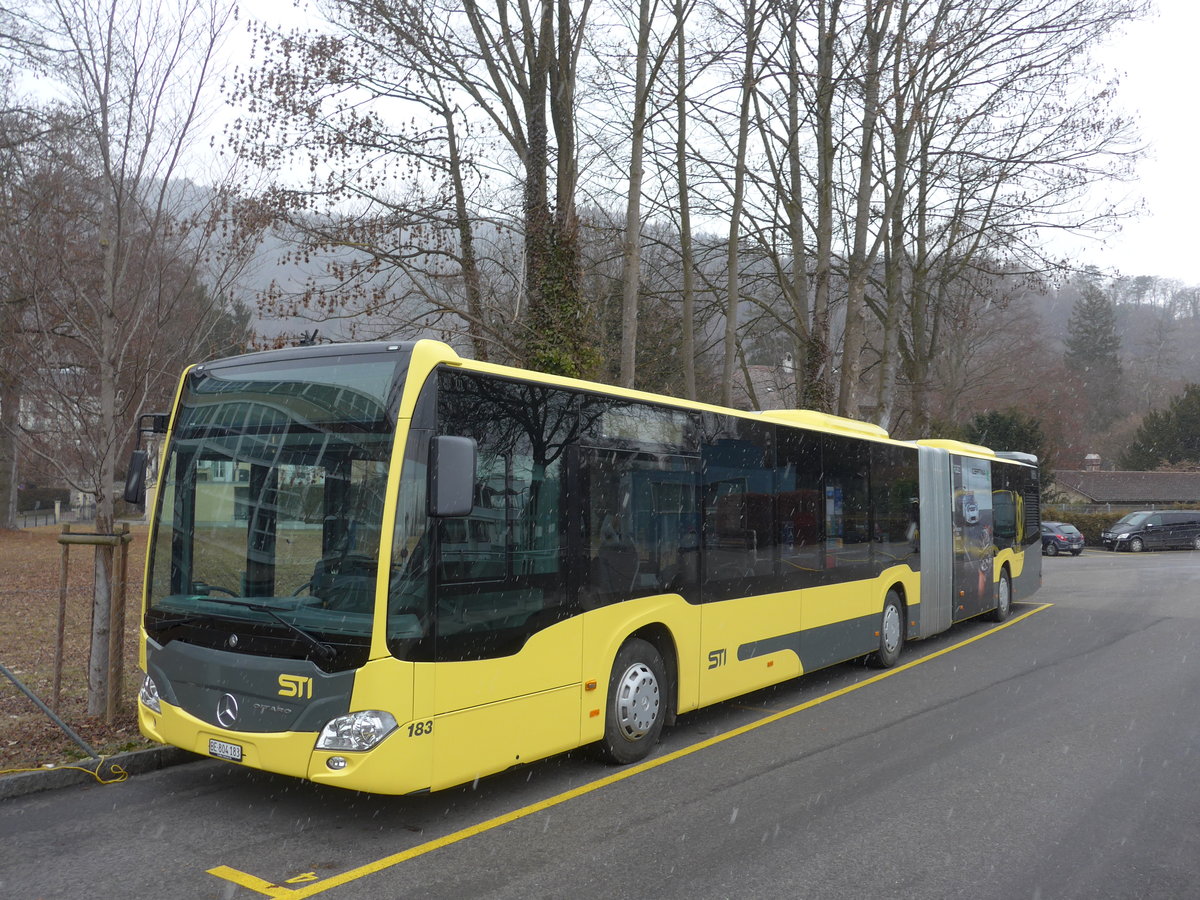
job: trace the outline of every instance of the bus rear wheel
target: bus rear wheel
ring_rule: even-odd
[[[904,617],[903,606],[897,592],[893,589],[887,593],[881,616],[879,635],[879,648],[868,656],[868,664],[876,668],[890,668],[895,665],[899,658],[904,644]]]
[[[990,614],[991,620],[997,622],[1005,622],[1011,613],[1012,607],[1012,595],[1011,580],[1008,569],[1004,568],[1001,572],[1000,579],[996,586],[996,598],[997,604]]]
[[[667,679],[662,655],[651,643],[633,637],[623,644],[615,658],[609,684],[604,737],[599,748],[601,756],[611,763],[623,765],[640,761],[649,755],[660,736],[666,716],[667,694]]]

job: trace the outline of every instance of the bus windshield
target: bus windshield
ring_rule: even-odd
[[[187,377],[160,483],[156,526],[151,541],[146,629],[160,643],[177,640],[241,652],[310,659],[339,669],[361,664],[369,647],[384,498],[395,425],[392,397],[402,358],[395,352],[377,357],[307,359],[302,363],[244,363],[197,369]]]

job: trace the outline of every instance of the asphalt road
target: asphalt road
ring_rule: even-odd
[[[70,788],[0,802],[0,896],[7,898],[250,898],[258,896],[353,898],[728,897],[856,898],[1189,898],[1200,889],[1200,552],[1115,555],[1091,550],[1081,557],[1046,559],[1043,590],[1005,628],[975,621],[908,648],[899,668],[883,674],[848,664],[681,719],[648,763],[627,770],[604,767],[582,752],[508,772],[460,789],[410,799],[357,795],[205,760],[136,777],[121,785]]]

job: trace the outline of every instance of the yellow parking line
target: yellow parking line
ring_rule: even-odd
[[[979,634],[845,687],[664,755],[621,770],[608,776],[405,850],[316,882],[314,873],[304,873],[288,881],[304,885],[294,888],[270,882],[224,865],[206,871],[212,875],[268,897],[300,900],[379,872],[430,852],[462,841],[577,798],[644,772],[690,755],[876,683],[968,645],[1017,623],[1052,606],[1047,602]]]

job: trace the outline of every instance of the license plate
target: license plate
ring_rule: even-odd
[[[229,761],[238,762],[242,761],[242,747],[239,745],[214,739],[209,739],[209,752],[212,756]]]

